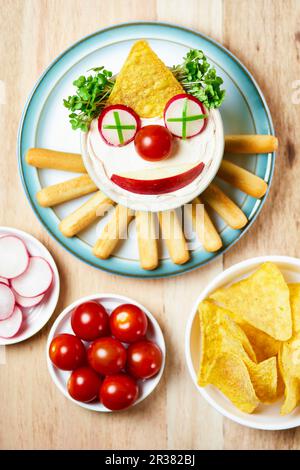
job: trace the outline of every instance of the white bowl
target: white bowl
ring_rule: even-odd
[[[19,331],[14,337],[8,338],[0,338],[0,345],[9,345],[21,342],[31,337],[43,328],[52,315],[56,307],[59,296],[60,286],[59,274],[54,260],[47,248],[38,240],[31,235],[23,231],[9,227],[0,227],[0,235],[10,234],[18,237],[24,241],[31,255],[40,256],[46,259],[51,267],[53,272],[53,280],[51,288],[41,303],[30,309],[23,309],[23,322]]]
[[[81,133],[81,152],[84,164],[90,177],[99,189],[114,201],[131,209],[137,211],[142,211],[157,212],[167,210],[175,209],[188,203],[201,194],[209,185],[215,177],[220,167],[224,152],[224,132],[222,118],[219,110],[213,108],[210,112],[213,117],[216,127],[216,136],[215,134],[216,144],[215,153],[211,162],[195,180],[186,186],[178,190],[163,194],[157,195],[147,195],[132,193],[120,188],[114,183],[110,181],[104,168],[98,165],[96,171],[93,159],[89,153],[88,148],[88,133]]]
[[[85,403],[74,400],[68,393],[67,388],[67,381],[71,373],[70,371],[63,371],[55,367],[50,360],[48,352],[51,341],[57,335],[63,333],[69,333],[74,334],[70,322],[72,311],[79,305],[87,301],[99,301],[109,314],[118,306],[125,303],[130,303],[136,305],[144,311],[148,318],[148,329],[146,338],[155,342],[160,348],[162,352],[163,360],[161,368],[158,374],[152,378],[144,381],[139,381],[140,394],[138,399],[132,406],[142,401],[151,394],[158,384],[162,376],[165,364],[166,347],[162,331],[158,323],[152,314],[142,305],[128,297],[107,293],[103,294],[95,294],[81,298],[74,302],[66,308],[63,311],[57,318],[52,327],[49,334],[46,348],[47,364],[50,375],[56,385],[63,394],[70,400],[80,406],[87,409],[100,412],[111,412],[99,402]]]
[[[293,428],[300,425],[300,408],[296,408],[291,414],[284,416],[280,416],[280,410],[282,403],[282,399],[271,405],[266,405],[260,404],[253,414],[247,414],[242,412],[231,403],[218,389],[213,386],[201,387],[197,384],[197,372],[199,363],[200,351],[200,330],[197,311],[198,304],[218,288],[228,285],[241,279],[249,275],[263,263],[267,261],[271,261],[279,267],[287,282],[300,282],[300,259],[284,256],[265,256],[246,260],[231,267],[220,274],[211,282],[207,286],[201,293],[195,303],[189,318],[186,329],[185,342],[185,351],[188,368],[193,381],[197,389],[210,405],[223,415],[228,418],[242,425],[257,429],[270,430],[277,430]]]

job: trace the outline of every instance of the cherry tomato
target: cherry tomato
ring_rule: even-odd
[[[105,407],[111,410],[120,410],[126,408],[130,406],[135,402],[138,397],[139,389],[135,379],[125,374],[116,374],[118,375],[107,376],[104,380],[100,390],[100,400]]]
[[[68,391],[72,398],[78,401],[85,402],[89,402],[96,399],[99,395],[100,385],[101,387],[101,381],[98,375],[91,368],[87,367],[81,367],[72,372],[69,378],[67,385]]]
[[[137,133],[134,140],[136,150],[139,155],[144,159],[150,161],[158,161],[163,160],[169,157],[172,150],[172,144],[173,140],[172,135],[166,127],[159,125],[147,125],[149,126],[142,127]]]
[[[72,328],[75,334],[83,340],[87,341],[91,341],[97,338],[109,335],[109,317],[106,311],[103,306],[93,301],[89,301],[82,304],[75,308],[72,314],[71,321]]]
[[[87,355],[88,361],[91,367],[97,372],[103,375],[110,375],[119,373],[125,366],[127,355],[127,351],[120,341],[116,339],[109,337],[100,338],[91,343],[87,351]]]
[[[82,342],[79,338],[74,335],[65,333],[57,336],[52,340],[49,349],[49,355],[51,360],[54,365],[60,369],[65,370],[73,370],[81,366],[85,363],[86,359],[86,353],[85,348]]]
[[[137,378],[144,379],[148,379],[152,377],[158,373],[161,367],[162,363],[162,353],[160,349],[156,343],[147,340],[143,340],[130,345],[127,351],[128,356],[127,363],[128,372],[132,375]]]
[[[132,304],[124,304],[119,306],[114,310],[110,316],[110,326],[112,334],[119,340],[123,342],[130,343],[134,342],[140,339],[145,336],[147,330],[148,322],[146,314],[138,307]]]

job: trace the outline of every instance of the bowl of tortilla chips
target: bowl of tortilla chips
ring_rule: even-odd
[[[300,259],[283,256],[266,256],[247,260],[237,264],[224,271],[211,282],[199,296],[192,311],[187,325],[185,351],[189,371],[198,390],[205,399],[220,413],[238,423],[252,428],[270,430],[289,429],[300,425],[300,366]]]

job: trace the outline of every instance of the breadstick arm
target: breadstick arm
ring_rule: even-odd
[[[164,211],[159,213],[159,220],[161,229],[162,237],[166,243],[168,251],[172,260],[176,264],[183,264],[187,262],[190,258],[189,253],[180,222],[175,211],[171,210],[172,211]]]
[[[146,270],[151,270],[155,269],[158,265],[158,248],[156,235],[155,230],[155,221],[153,213],[149,212],[138,211],[136,214],[136,224],[138,243],[139,252],[140,260],[141,267]]]
[[[205,250],[209,252],[214,252],[219,250],[222,246],[222,240],[209,215],[201,199],[198,197],[192,201],[192,220],[193,228],[197,235]],[[202,204],[202,211],[197,211],[197,207]]]
[[[39,204],[43,207],[51,207],[64,202],[72,200],[91,193],[97,191],[97,186],[93,182],[88,175],[83,175],[76,178],[44,188],[38,192],[36,196]]]
[[[237,153],[241,154],[262,153],[268,153],[276,151],[278,148],[278,140],[275,136],[271,135],[225,135],[225,153]]]
[[[28,150],[25,158],[27,163],[32,166],[42,169],[42,168],[53,169],[72,172],[79,173],[86,173],[86,171],[82,158],[80,154],[69,153],[56,151],[47,149],[37,148],[32,148]]]
[[[227,160],[223,160],[219,169],[218,176],[233,186],[239,189],[245,193],[255,198],[259,198],[263,197],[266,192],[268,188],[267,184],[263,179],[252,173],[238,166]]]
[[[211,183],[207,189],[202,193],[202,197],[205,203],[207,203],[212,209],[216,211],[219,215],[231,228],[236,229],[240,229],[247,224],[247,219],[245,215],[239,207],[217,186],[215,184]]]

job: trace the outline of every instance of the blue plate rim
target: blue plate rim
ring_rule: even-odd
[[[96,265],[74,251],[59,239],[48,227],[36,209],[30,196],[24,176],[22,167],[21,140],[24,121],[31,101],[36,90],[47,74],[51,69],[62,57],[87,39],[112,30],[130,26],[161,26],[193,34],[213,44],[231,58],[244,72],[252,82],[255,87],[264,109],[267,116],[271,134],[274,135],[274,127],[270,111],[264,96],[258,84],[252,74],[238,58],[219,42],[204,34],[192,28],[188,28],[174,23],[158,21],[133,21],[131,22],[121,22],[105,28],[101,28],[93,32],[82,37],[77,41],[73,43],[54,58],[39,77],[33,87],[27,98],[22,112],[17,135],[17,153],[19,176],[27,199],[38,220],[52,238],[71,254],[88,265],[113,275],[139,279],[159,279],[178,276],[202,267],[215,260],[226,253],[250,228],[260,213],[268,196],[272,182],[274,172],[276,152],[272,152],[272,157],[268,183],[268,189],[264,197],[260,199],[260,203],[254,215],[245,228],[242,229],[237,237],[225,247],[218,252],[212,254],[210,258],[193,266],[180,265],[180,272],[156,273],[153,271],[148,271],[143,275],[142,273],[122,272],[118,272],[108,267]]]

